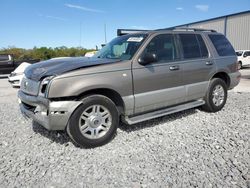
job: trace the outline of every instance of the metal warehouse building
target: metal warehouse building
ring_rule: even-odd
[[[216,31],[224,34],[230,41],[236,50],[250,50],[250,9],[249,11],[241,12],[234,14],[227,15],[210,19],[202,21],[195,22],[177,26],[175,27],[188,27],[197,28],[212,29],[216,30]]]

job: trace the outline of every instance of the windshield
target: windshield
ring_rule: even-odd
[[[244,53],[241,51],[237,51],[236,54],[238,56],[240,56]]]
[[[94,57],[101,58],[113,59],[130,60],[138,49],[147,36],[147,34],[134,34],[132,35],[125,35],[114,39],[104,47],[98,52],[94,55]]]

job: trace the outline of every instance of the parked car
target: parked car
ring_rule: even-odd
[[[130,125],[191,108],[202,106],[205,111],[216,112],[223,108],[227,99],[227,90],[231,89],[238,84],[241,76],[238,70],[235,52],[232,46],[225,36],[214,31],[188,28],[179,28],[177,29],[166,29],[151,31],[146,31],[120,36],[114,39],[91,58],[73,58],[45,61],[29,66],[25,71],[25,77],[21,84],[21,88],[18,94],[21,112],[26,116],[37,122],[49,130],[66,130],[71,139],[77,144],[87,147],[94,147],[102,145],[110,141],[114,136],[121,120]]]
[[[22,63],[12,72],[11,73],[8,77],[8,81],[12,84],[13,87],[20,87],[22,79],[23,79],[24,75],[24,70],[30,65],[32,64],[25,62],[24,62]]]
[[[15,70],[21,63],[26,62],[30,64],[33,64],[40,61],[39,59],[28,60],[16,61],[14,59],[12,55],[8,54],[0,54],[0,75],[7,74],[9,74]]]
[[[248,65],[250,65],[250,50],[237,50],[236,52],[238,59],[238,68],[240,69],[245,66]]]

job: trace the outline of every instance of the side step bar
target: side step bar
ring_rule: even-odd
[[[181,111],[189,109],[200,106],[206,103],[205,102],[204,100],[197,100],[195,101],[194,101],[187,103],[176,106],[163,109],[156,111],[155,111],[140,115],[129,118],[130,117],[125,117],[125,122],[129,124],[130,125],[138,123],[144,121],[152,119],[163,116],[167,115]]]

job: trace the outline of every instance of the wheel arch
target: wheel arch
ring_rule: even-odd
[[[213,75],[211,79],[215,78],[219,78],[223,80],[223,82],[224,80],[226,84],[228,89],[229,89],[231,82],[229,75],[225,72],[217,72],[217,73]]]
[[[117,107],[119,114],[119,115],[124,114],[125,110],[125,104],[120,94],[114,90],[113,89],[105,88],[99,88],[97,89],[93,89],[86,91],[85,91],[77,96],[77,99],[80,100],[83,98],[84,98],[91,95],[102,95],[108,98],[114,102]]]

